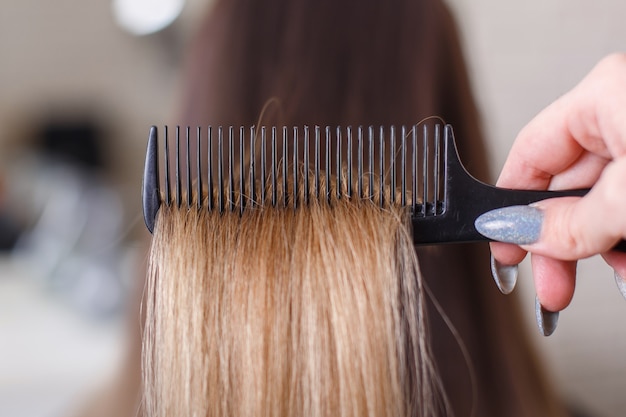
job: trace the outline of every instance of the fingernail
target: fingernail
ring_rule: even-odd
[[[543,217],[543,213],[540,209],[530,206],[510,206],[487,212],[478,217],[475,222],[475,227],[479,233],[493,240],[520,245],[531,244],[535,242],[539,239]]]
[[[559,316],[559,312],[552,312],[544,309],[540,302],[538,298],[536,298],[536,303],[535,307],[536,313],[536,319],[538,327],[541,332],[544,336],[550,336],[555,330],[557,326]]]
[[[614,273],[615,281],[620,292],[625,299],[626,297],[626,282],[616,270]]]
[[[518,275],[518,265],[504,265],[497,261],[491,254],[491,269],[492,275],[499,289],[502,293],[506,295],[511,293],[515,287]]]

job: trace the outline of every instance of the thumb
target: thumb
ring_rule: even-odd
[[[538,241],[522,247],[532,252],[558,259],[567,260],[580,259],[609,251],[618,241],[626,236],[626,159],[620,159],[608,164],[600,178],[593,188],[585,197],[579,198],[574,197],[551,199],[538,202],[532,205],[543,213],[541,229]]]

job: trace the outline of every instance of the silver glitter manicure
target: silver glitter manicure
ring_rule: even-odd
[[[506,295],[511,293],[515,287],[518,275],[518,265],[503,265],[491,255],[491,270],[493,278],[499,290]]]
[[[476,230],[483,235],[493,240],[520,245],[535,243],[539,238],[543,219],[543,213],[540,209],[530,206],[511,206],[493,210],[483,214],[476,219],[475,224]]]
[[[625,299],[626,297],[626,282],[615,270],[614,275],[615,281],[620,292]]]
[[[559,312],[552,312],[544,309],[540,302],[538,298],[536,298],[535,309],[536,315],[536,319],[538,327],[544,336],[550,336],[555,330],[558,324]]]

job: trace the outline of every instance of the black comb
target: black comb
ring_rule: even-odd
[[[164,128],[164,159],[159,160],[158,129],[153,126],[149,132],[142,191],[144,220],[149,232],[153,231],[158,210],[162,204],[220,211],[240,211],[261,206],[284,207],[306,205],[313,199],[350,198],[371,199],[383,207],[388,204],[410,206],[415,244],[431,244],[482,241],[489,240],[477,231],[474,224],[477,217],[493,209],[516,205],[525,205],[548,198],[585,195],[589,190],[540,191],[503,189],[480,182],[468,173],[459,158],[451,125],[436,124],[405,127],[310,128],[306,127],[195,128],[176,128],[173,136]],[[626,252],[626,242],[622,241],[614,248]],[[335,182],[331,188],[319,184]],[[162,183],[159,174],[161,169],[165,175]],[[312,175],[304,175],[303,166]],[[235,198],[236,194],[247,198]]]

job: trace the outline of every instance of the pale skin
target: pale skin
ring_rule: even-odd
[[[549,189],[594,188],[585,197],[544,200],[535,205],[545,212],[539,240],[535,244],[520,246],[502,243],[491,243],[491,250],[496,260],[506,265],[518,264],[530,252],[537,296],[544,309],[555,312],[564,309],[570,302],[574,292],[577,260],[600,254],[619,276],[626,279],[626,254],[609,250],[620,240],[626,238],[626,54],[614,54],[602,59],[577,86],[547,107],[521,130],[514,143],[497,182],[500,187],[527,189]]]

